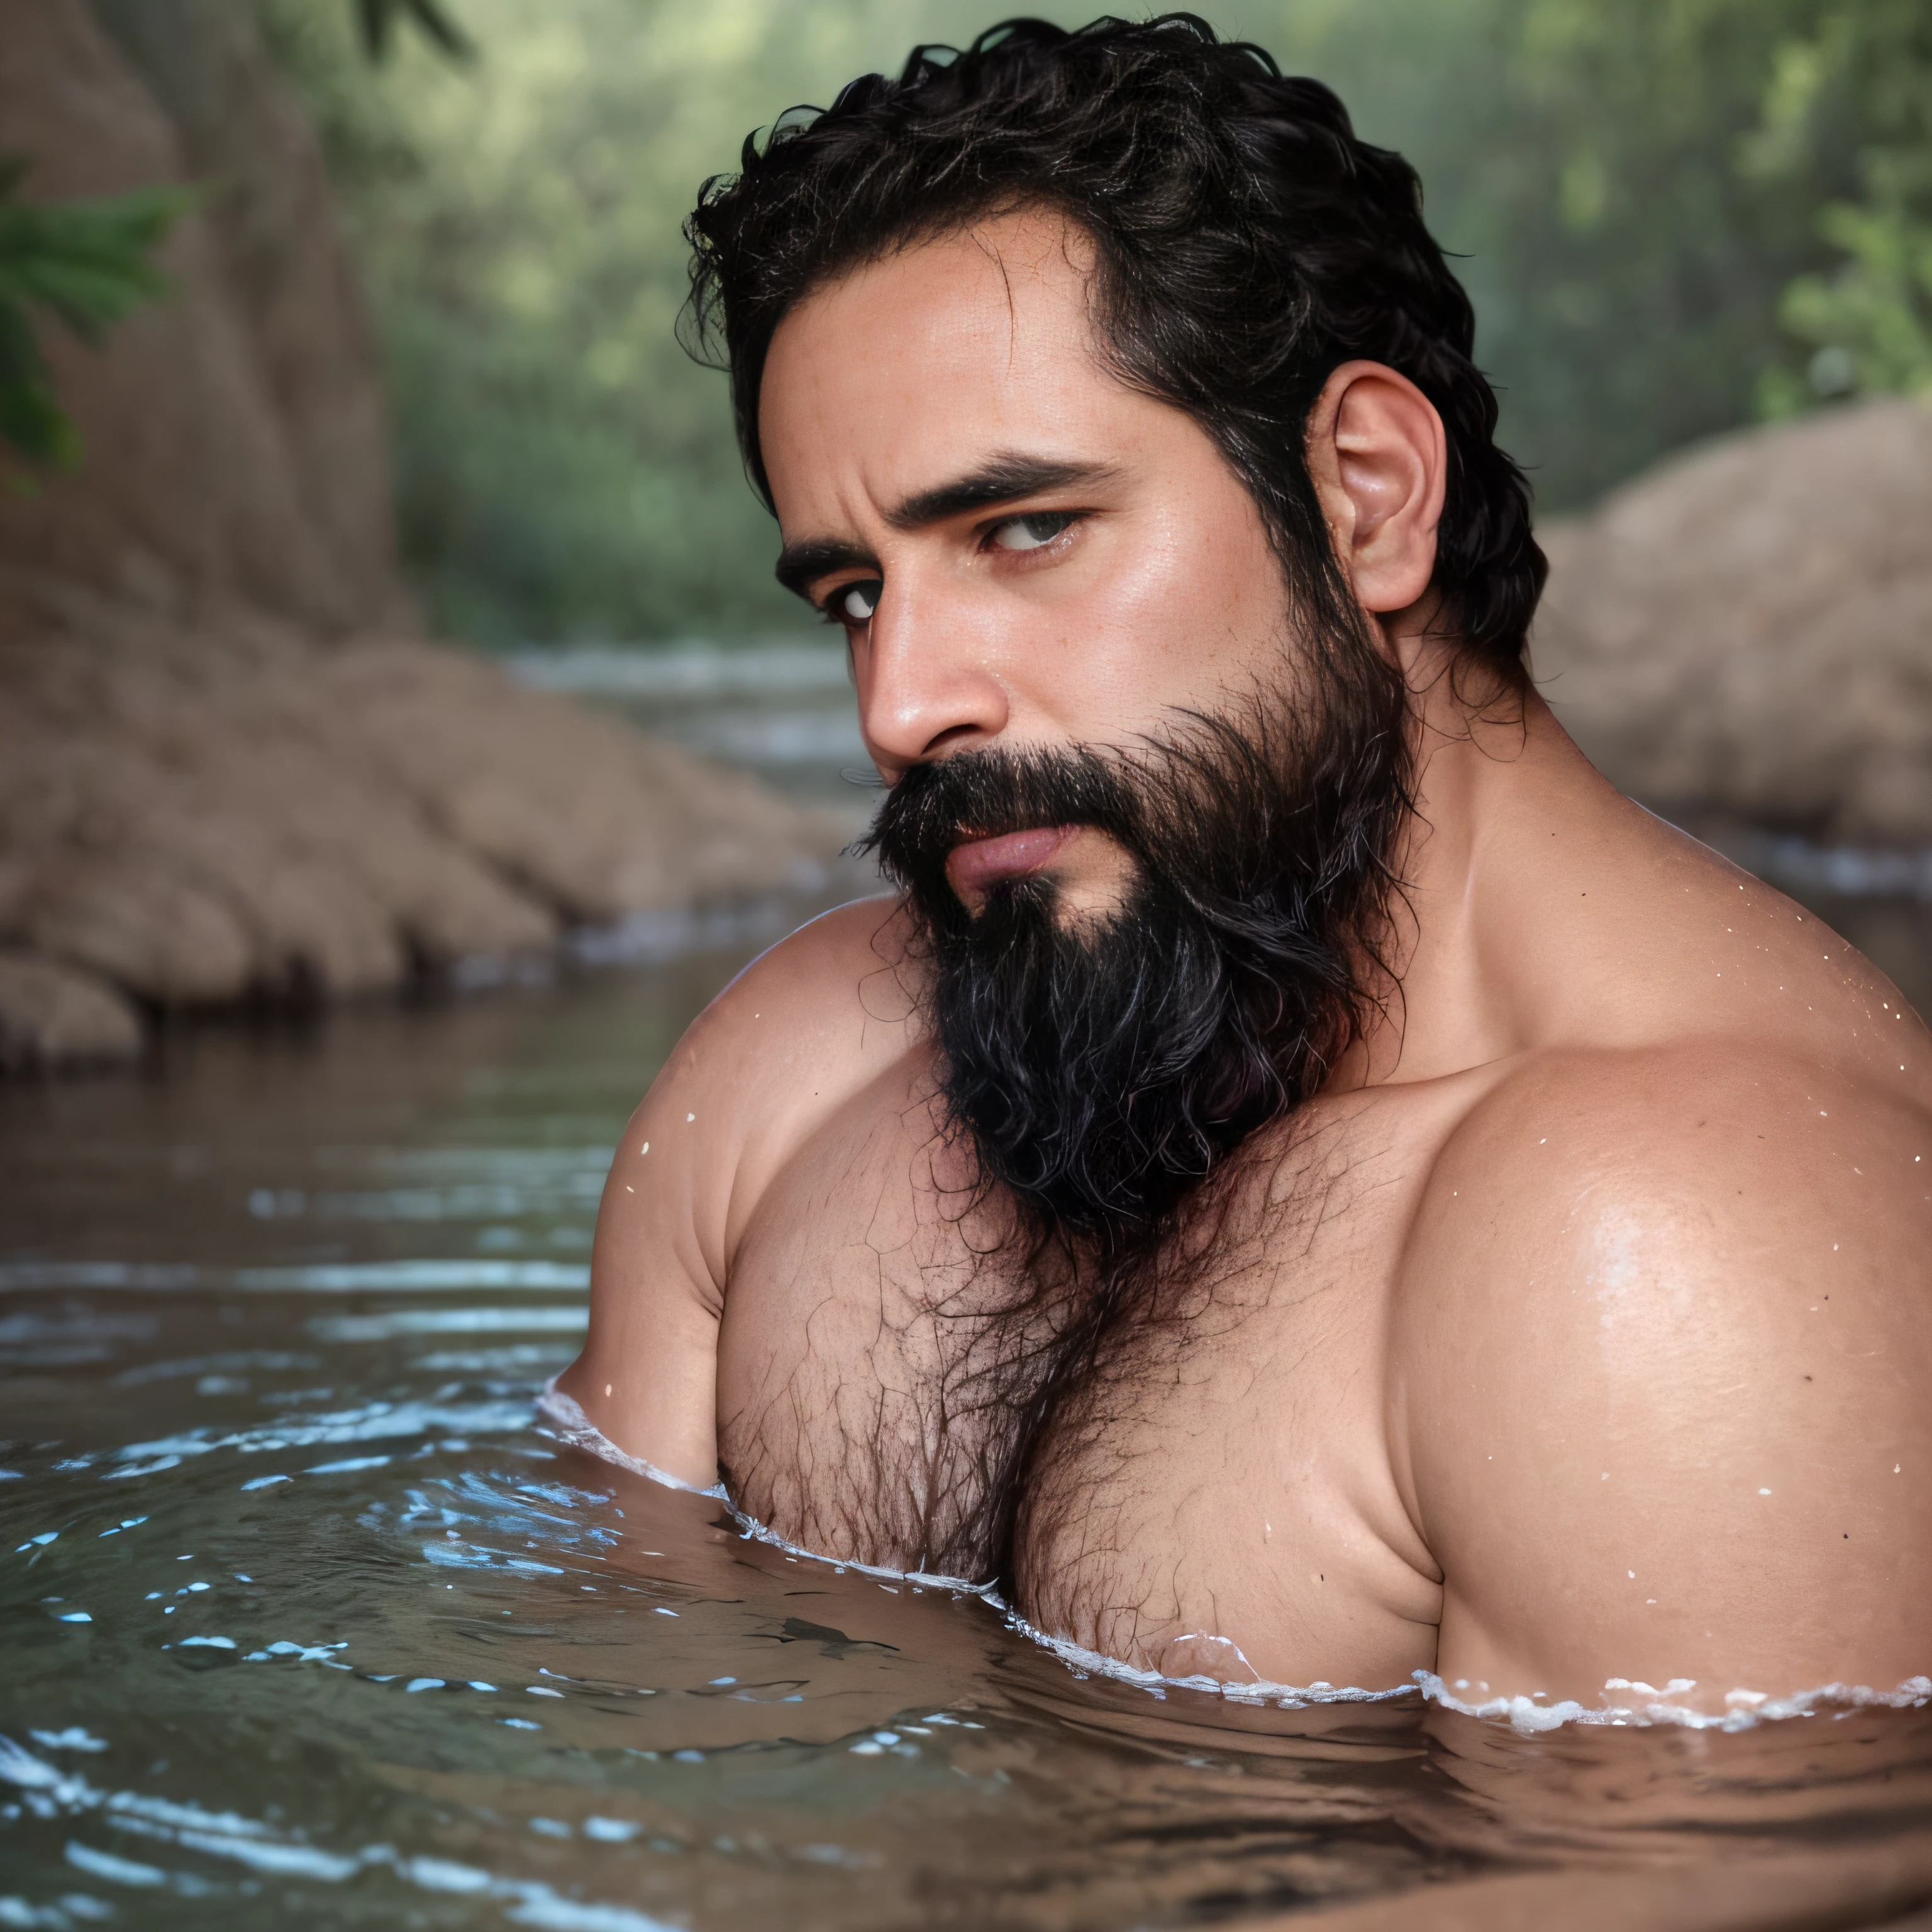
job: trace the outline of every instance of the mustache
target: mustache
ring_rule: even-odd
[[[909,770],[888,792],[856,851],[876,857],[889,880],[910,893],[928,916],[949,924],[948,908],[966,915],[946,880],[945,862],[960,842],[1049,826],[1079,824],[1113,837],[1138,864],[1148,856],[1145,803],[1120,764],[1087,746],[1062,748],[994,748],[964,753]]]
[[[988,747],[911,767],[886,794],[856,853],[875,857],[889,880],[909,894],[923,916],[941,929],[970,922],[946,879],[946,860],[958,842],[1052,825],[1088,826],[1113,838],[1132,860],[1143,890],[1172,898],[1213,928],[1239,958],[1253,944],[1279,964],[1283,939],[1328,907],[1339,890],[1377,864],[1406,795],[1378,783],[1390,748],[1382,733],[1354,746],[1307,745],[1280,714],[1258,706],[1228,713],[1178,712],[1164,735],[1106,752],[1090,746]],[[1361,813],[1364,793],[1386,800],[1382,812]],[[1040,891],[1036,881],[1019,881],[1000,890]]]

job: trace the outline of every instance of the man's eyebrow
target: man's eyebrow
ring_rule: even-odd
[[[835,571],[856,566],[878,568],[876,560],[863,548],[840,539],[804,539],[784,547],[776,566],[775,574],[780,585],[796,594],[804,597],[811,583]]]
[[[1043,491],[1105,482],[1117,473],[1108,464],[1057,460],[1015,454],[997,456],[973,472],[908,497],[887,514],[886,520],[895,530],[913,531],[976,509],[992,507]]]
[[[1118,474],[1111,465],[1054,460],[1013,454],[998,456],[971,472],[908,497],[887,514],[886,521],[896,530],[914,531],[974,510],[991,508],[1046,490],[1104,482]],[[784,548],[774,572],[782,586],[802,596],[812,581],[838,570],[856,566],[878,570],[877,558],[860,545],[835,538],[805,538]]]

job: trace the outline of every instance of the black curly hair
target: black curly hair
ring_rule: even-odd
[[[1304,423],[1330,371],[1357,357],[1383,362],[1412,380],[1439,412],[1446,430],[1449,474],[1435,574],[1447,628],[1467,657],[1520,685],[1526,634],[1547,568],[1532,534],[1529,487],[1520,467],[1495,444],[1496,395],[1473,362],[1474,312],[1424,224],[1418,176],[1399,155],[1358,140],[1339,98],[1314,80],[1286,76],[1259,46],[1220,40],[1204,20],[1180,13],[1139,23],[1104,17],[1074,32],[1024,18],[993,27],[964,49],[917,47],[896,80],[873,74],[847,85],[828,110],[790,110],[762,142],[748,136],[738,176],[708,180],[686,230],[693,250],[686,342],[696,356],[730,372],[738,436],[751,480],[771,503],[758,442],[759,386],[772,335],[787,312],[817,286],[909,242],[1024,206],[1058,209],[1093,241],[1097,315],[1108,353],[1124,380],[1186,411],[1212,437],[1254,497],[1297,592],[1332,616],[1342,590],[1304,458]]]

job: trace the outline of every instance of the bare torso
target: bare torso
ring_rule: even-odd
[[[1482,828],[1423,850],[1412,896],[1423,938],[1405,980],[1407,1008],[1356,1053],[1328,1092],[1240,1150],[1201,1266],[1126,1328],[1048,1416],[1013,1496],[999,1478],[1055,1312],[1054,1292],[1014,1259],[1000,1204],[974,1200],[967,1161],[942,1130],[896,909],[877,901],[830,914],[751,968],[688,1035],[626,1134],[600,1222],[591,1344],[563,1385],[620,1447],[697,1484],[724,1474],[738,1503],[790,1540],[836,1558],[982,1578],[1002,1561],[1001,1506],[1013,1504],[1010,1570],[1019,1610],[1042,1630],[1163,1672],[1382,1688],[1428,1670],[1488,1692],[1603,1698],[1606,1681],[1695,1680],[1686,1701],[1849,1680],[1885,1686],[1932,1665],[1932,1420],[1920,1394],[1932,1369],[1932,1052],[1894,988],[1799,908],[1611,794],[1538,707],[1513,760],[1459,747],[1436,773],[1440,823]]]
[[[1174,1673],[1249,1674],[1222,1636],[1240,1645],[1256,1672],[1290,1682],[1345,1668],[1353,1681],[1386,1684],[1433,1664],[1441,1575],[1406,1515],[1388,1445],[1389,1342],[1398,1268],[1421,1189],[1454,1124],[1489,1081],[1479,1076],[1325,1102],[1250,1148],[1210,1264],[1185,1288],[1172,1288],[1060,1402],[1024,1477],[1011,1568],[1022,1612],[1038,1625],[1100,1652]],[[1030,1283],[1000,1256],[998,1213],[966,1208],[961,1162],[938,1130],[924,1054],[915,1050],[812,1139],[774,1180],[748,1220],[718,1336],[719,1451],[739,1501],[798,1542],[874,1563],[983,1579],[999,1569],[998,1496],[986,1493],[1033,1388],[1053,1304],[1032,1310]]]

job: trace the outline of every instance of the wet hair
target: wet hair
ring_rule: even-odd
[[[850,82],[827,110],[790,110],[762,142],[748,136],[738,176],[707,181],[686,230],[693,250],[686,346],[730,370],[738,437],[752,481],[771,503],[759,442],[759,388],[775,330],[797,302],[831,279],[922,239],[1025,208],[1057,210],[1090,238],[1095,251],[1094,310],[1103,352],[1124,381],[1186,412],[1214,440],[1257,503],[1304,614],[1358,628],[1304,458],[1305,422],[1330,373],[1355,358],[1383,362],[1412,380],[1438,411],[1446,431],[1448,476],[1433,582],[1443,601],[1437,627],[1456,638],[1462,656],[1520,686],[1525,641],[1546,567],[1531,532],[1529,489],[1522,471],[1494,442],[1496,398],[1474,361],[1472,308],[1424,224],[1418,176],[1400,156],[1358,140],[1339,98],[1316,80],[1284,76],[1261,48],[1220,39],[1198,17],[1178,13],[1141,24],[1104,17],[1072,32],[1031,19],[997,26],[962,49],[917,47],[896,80],[874,74]]]

